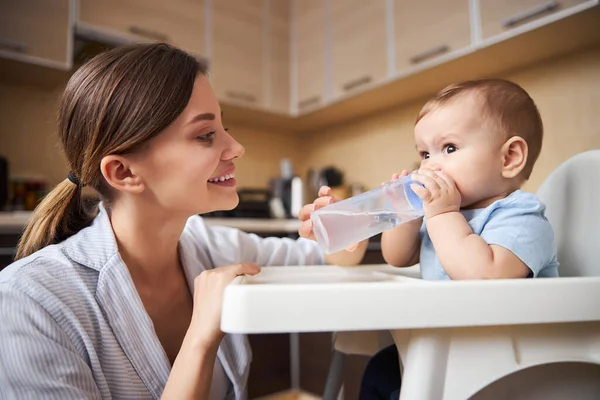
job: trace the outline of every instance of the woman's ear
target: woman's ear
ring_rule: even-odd
[[[503,159],[502,174],[504,178],[513,178],[519,175],[526,165],[528,156],[528,146],[526,141],[522,138],[518,136],[514,136],[506,141],[502,148],[502,155]]]
[[[136,194],[144,192],[145,186],[141,177],[137,175],[132,167],[132,163],[125,157],[118,155],[110,155],[104,157],[101,161],[101,173],[109,185],[118,191]]]

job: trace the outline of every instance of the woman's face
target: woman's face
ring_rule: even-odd
[[[151,141],[140,160],[136,164],[145,185],[144,195],[153,197],[160,207],[171,212],[188,215],[200,214],[217,210],[227,210],[237,206],[238,200],[234,175],[234,159],[244,155],[244,148],[226,132],[223,126],[220,106],[206,76],[200,75],[195,82],[190,100],[183,112],[169,127]]]

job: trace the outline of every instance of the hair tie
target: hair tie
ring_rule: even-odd
[[[69,171],[68,175],[67,177],[69,181],[76,185],[76,186],[81,187],[86,186],[82,184],[81,184],[80,180],[75,175],[72,171]]]

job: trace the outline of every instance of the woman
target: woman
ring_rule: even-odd
[[[197,214],[234,208],[238,201],[235,186],[234,160],[242,156],[245,150],[223,129],[220,108],[202,65],[186,53],[164,44],[122,47],[97,56],[73,74],[63,94],[59,112],[59,135],[71,172],[39,205],[24,233],[16,255],[19,260],[0,273],[0,398],[140,398],[207,399],[244,398],[251,354],[244,335],[224,335],[219,328],[223,289],[237,275],[259,273],[259,265],[319,264],[326,260],[311,240],[263,239],[228,228],[209,228]],[[331,200],[327,188],[315,204],[303,207],[301,235],[311,239],[310,212]],[[81,202],[81,188],[86,185],[95,189],[103,200],[94,212],[87,212]],[[341,264],[359,263],[366,247],[363,243],[358,251],[337,253],[328,261]]]

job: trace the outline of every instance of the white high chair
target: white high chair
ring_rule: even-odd
[[[597,208],[600,203],[600,150],[579,155],[561,165],[541,187],[539,194],[548,207],[548,216],[557,234],[560,268],[565,277],[537,279],[426,281],[414,277],[415,267],[405,269],[382,265],[346,267],[332,266],[264,267],[259,275],[238,277],[225,289],[221,329],[229,333],[336,332],[335,348],[342,353],[365,352],[372,354],[389,342],[384,335],[388,331],[397,346],[403,370],[400,400],[528,399],[561,400],[600,399],[600,242],[600,219]]]
[[[470,326],[447,321],[448,328],[431,329],[391,330],[404,368],[400,399],[417,400],[435,399],[456,400],[469,398],[486,399],[600,399],[600,329],[598,296],[590,296],[588,305],[576,289],[575,280],[586,280],[600,291],[600,280],[593,278],[600,275],[600,149],[580,154],[566,161],[549,176],[538,191],[538,196],[547,206],[547,217],[555,229],[561,278],[552,278],[552,282],[540,282],[564,296],[554,311],[540,305],[540,312],[544,317],[528,322],[517,315],[507,316],[500,309],[491,310],[482,326]],[[331,398],[337,387],[341,354],[372,354],[389,343],[384,332],[337,332],[334,346],[337,351],[328,381],[326,398]],[[518,291],[527,291],[529,284],[518,287],[505,280],[505,288],[498,291],[510,303]],[[580,315],[569,321],[565,321],[564,314],[570,311]],[[526,301],[536,302],[534,291]]]

